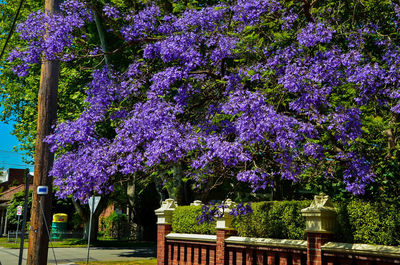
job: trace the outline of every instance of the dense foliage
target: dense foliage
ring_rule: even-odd
[[[252,207],[253,209],[253,214],[249,214],[237,217],[235,221],[235,228],[240,236],[251,237],[278,238],[299,239],[306,239],[305,226],[305,219],[301,214],[301,210],[309,206],[311,202],[309,201],[269,201],[265,202],[253,203]]]
[[[24,206],[25,200],[25,191],[23,190],[14,194],[7,208],[7,216],[8,230],[16,229],[18,221],[18,217],[16,213],[17,211],[17,206]],[[65,213],[71,218],[75,213],[69,200],[62,200],[53,198],[52,204],[52,208],[51,213]],[[27,218],[28,222],[29,222],[31,213],[32,201],[33,195],[31,190],[29,190],[27,206]],[[22,225],[23,215],[23,211],[20,217],[20,225]]]
[[[215,226],[216,226],[215,220],[211,222],[207,222],[199,223],[198,218],[202,213],[201,206],[178,206],[174,211],[172,222],[172,231],[178,233],[201,234],[215,234],[216,232]]]
[[[122,239],[123,238],[129,238],[130,234],[128,219],[128,216],[124,214],[118,214],[114,212],[113,211],[110,215],[105,218],[100,218],[100,224],[101,222],[100,229],[105,232],[104,233],[105,236],[112,238]]]
[[[7,46],[5,54],[0,62],[0,102],[2,110],[0,114],[0,120],[6,122],[11,122],[14,127],[12,132],[18,140],[19,144],[15,149],[24,154],[25,162],[32,164],[36,137],[38,92],[40,75],[40,65],[37,64],[31,65],[30,70],[24,78],[20,78],[12,72],[12,68],[13,64],[6,60],[11,51],[16,47],[25,45],[25,41],[19,38],[18,34],[14,33],[11,38]],[[91,66],[99,62],[101,59],[93,58],[80,63],[79,65],[71,63],[65,62],[61,64],[60,77],[58,96],[58,120],[61,121],[78,117],[82,110],[82,106],[84,95],[83,89],[88,81],[91,73]],[[19,1],[0,1],[0,47],[3,48],[13,20],[15,16]],[[25,0],[21,9],[18,21],[25,21],[31,12],[37,12],[43,9],[43,3],[39,1],[29,0]],[[89,29],[88,38],[95,39],[93,33],[93,29]]]
[[[344,210],[345,215],[339,219],[343,225],[338,226],[340,227],[338,237],[342,236],[348,240],[345,241],[387,245],[400,245],[400,215],[397,206],[391,204],[383,203],[364,202],[359,200],[353,200]],[[350,226],[351,234],[346,234],[346,228],[344,225],[347,221]],[[348,220],[346,220],[346,215],[348,216]]]
[[[196,180],[199,189],[217,184],[221,178],[247,182],[255,191],[276,184],[278,179],[306,181],[317,176],[335,183],[343,183],[346,190],[354,194],[377,193],[388,183],[397,183],[398,175],[385,174],[398,168],[398,117],[400,107],[398,26],[400,7],[388,0],[348,1],[305,1],[252,0],[190,2],[162,1],[160,5],[152,1],[131,5],[117,1],[93,5],[75,0],[67,0],[61,5],[62,12],[51,17],[43,12],[34,12],[17,29],[25,44],[10,53],[9,60],[14,63],[14,70],[20,77],[28,74],[33,65],[44,59],[58,59],[76,64],[87,58],[119,55],[124,59],[93,71],[83,112],[78,118],[58,124],[53,135],[46,139],[58,155],[52,172],[61,197],[73,194],[77,199],[86,200],[93,192],[104,193],[112,191],[115,180],[138,173],[153,174],[165,179],[169,170],[179,163],[187,179]],[[91,46],[86,34],[93,22],[94,14],[104,18],[108,38],[113,39],[113,51]],[[43,38],[46,27],[50,33],[48,38]],[[399,194],[399,188],[395,186],[392,194]],[[379,185],[371,185],[376,179]]]
[[[7,222],[11,226],[7,228],[10,230],[10,228],[16,230],[18,222],[17,209],[18,206],[24,206],[25,196],[25,191],[21,191],[14,194],[7,208]],[[27,212],[27,220],[29,220],[30,212],[31,214],[32,196],[32,191],[29,191],[27,206],[28,207]],[[20,226],[22,225],[23,215],[23,211],[20,217]]]
[[[334,238],[335,242],[359,243],[389,245],[400,246],[400,214],[395,205],[384,203],[374,203],[353,199],[347,204],[339,203],[335,204],[338,213]],[[311,201],[306,200],[304,201],[271,201],[252,203],[253,213],[234,217],[233,225],[239,236],[247,237],[270,238],[295,239],[306,240],[305,225],[305,219],[301,214],[301,210],[309,206]],[[183,233],[215,234],[215,222],[207,223],[199,223],[197,218],[201,211],[200,206],[179,206],[174,212],[172,226],[174,232]]]

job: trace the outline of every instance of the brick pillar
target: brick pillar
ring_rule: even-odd
[[[168,249],[166,243],[165,236],[169,234],[172,230],[172,226],[169,224],[158,224],[157,233],[157,264],[160,265],[167,265],[168,263]]]
[[[164,201],[159,209],[155,210],[155,214],[157,215],[157,265],[168,265],[168,247],[166,243],[166,237],[172,230],[172,218],[173,212],[177,205],[173,199],[168,199]]]
[[[236,231],[234,230],[217,229],[217,233],[216,250],[216,265],[224,265],[229,264],[228,258],[229,259],[228,253],[226,250],[225,243],[225,239],[231,236],[236,235]]]
[[[333,234],[336,215],[336,210],[333,205],[328,196],[321,194],[314,197],[314,200],[308,208],[302,209],[302,215],[306,217],[307,248],[307,265],[322,265],[323,263],[322,252],[321,247],[326,243],[331,240]]]
[[[231,236],[236,235],[236,231],[233,229],[231,224],[232,220],[232,215],[229,214],[231,210],[235,205],[229,198],[224,204],[228,207],[223,210],[221,217],[217,218],[216,227],[217,234],[216,249],[216,265],[225,265],[229,264],[229,258],[228,253],[226,249],[225,239]]]
[[[330,241],[332,237],[332,234],[322,233],[316,233],[308,232],[307,235],[307,265],[322,265],[322,254],[321,247],[326,243]]]

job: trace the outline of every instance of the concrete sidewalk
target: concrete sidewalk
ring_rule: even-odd
[[[128,248],[102,248],[94,247],[90,249],[90,261],[124,261],[147,258],[152,258],[156,256],[155,252],[155,248],[146,247]],[[54,252],[57,260],[58,265],[65,264],[72,264],[79,261],[86,261],[87,253],[87,248],[54,248]],[[0,248],[0,259],[1,265],[18,265],[19,249],[12,249]],[[49,247],[48,258],[48,264],[56,264],[52,249]],[[22,264],[26,264],[26,259],[27,249],[24,249],[24,255]]]

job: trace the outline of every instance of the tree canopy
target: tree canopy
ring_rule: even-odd
[[[211,1],[150,1],[130,2],[113,0],[107,2],[68,0],[61,5],[62,13],[50,16],[40,11],[32,13],[17,29],[23,44],[15,48],[8,57],[16,74],[21,77],[28,75],[41,60],[58,59],[75,66],[105,56],[110,58],[110,65],[98,64],[87,86],[84,109],[77,118],[60,122],[47,140],[57,155],[52,172],[61,197],[72,195],[85,202],[92,193],[112,192],[114,183],[135,174],[156,175],[163,181],[168,180],[168,170],[180,165],[186,178],[195,181],[199,189],[210,183],[216,184],[224,178],[247,183],[255,190],[264,189],[280,179],[302,182],[321,177],[335,183],[342,183],[348,191],[356,195],[379,191],[383,184],[375,190],[373,183],[391,183],[399,180],[395,173],[398,166],[399,133],[398,129],[400,65],[399,29],[400,7],[394,2],[386,0],[349,1],[309,0],[299,1],[259,0]],[[94,47],[89,34],[95,18],[103,20],[108,48]],[[49,37],[44,38],[45,27],[50,29]]]

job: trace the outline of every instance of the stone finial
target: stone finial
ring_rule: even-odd
[[[157,224],[171,224],[172,222],[172,218],[173,212],[177,206],[176,202],[172,199],[165,199],[167,200],[163,201],[161,206],[159,209],[155,210],[155,214],[157,215]]]
[[[193,201],[190,205],[191,206],[202,206],[205,205],[201,202],[203,201],[198,200]]]
[[[232,230],[232,222],[233,216],[229,214],[236,205],[232,200],[228,199],[224,202],[224,205],[227,207],[221,208],[219,209],[221,216],[216,218],[216,229]]]
[[[322,193],[319,195],[314,196],[314,199],[310,206],[306,208],[301,210],[303,216],[306,217],[306,232],[325,233],[333,233],[334,230],[335,220],[337,213],[335,208],[329,197]]]

